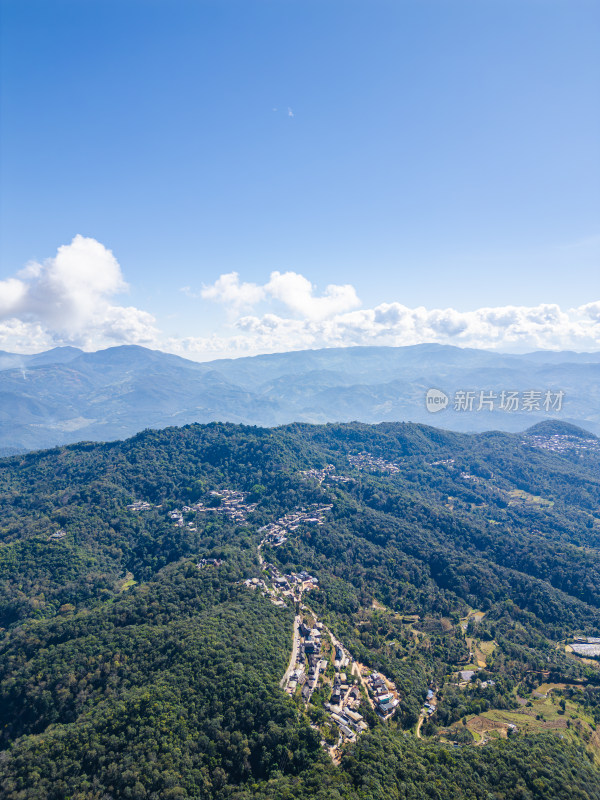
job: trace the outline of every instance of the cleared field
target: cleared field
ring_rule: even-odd
[[[540,496],[535,496],[524,491],[515,489],[508,492],[509,500],[509,504],[514,505],[529,505],[543,507],[551,507],[554,505],[554,501],[549,500]]]
[[[131,572],[127,572],[124,578],[120,582],[118,588],[120,592],[126,591],[133,586],[137,584],[137,582],[134,578],[133,574]]]
[[[494,709],[467,719],[467,726],[473,735],[477,744],[483,744],[487,740],[499,736],[503,738],[507,737],[511,726],[515,726],[517,731],[531,733],[548,731],[556,733],[571,741],[583,742],[593,755],[598,764],[600,764],[600,734],[595,730],[592,717],[584,712],[578,705],[566,700],[564,713],[560,707],[558,698],[552,696],[552,689],[566,688],[564,684],[542,684],[536,692],[543,696],[532,698],[530,706],[524,705],[514,710],[506,710]]]
[[[489,657],[497,647],[497,643],[494,641],[479,641],[478,646],[479,649],[485,657]]]

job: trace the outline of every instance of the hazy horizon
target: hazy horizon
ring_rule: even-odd
[[[377,349],[390,349],[413,348],[432,346],[454,348],[461,350],[475,350],[491,354],[523,356],[545,353],[551,355],[564,354],[588,355],[593,356],[600,355],[600,350],[582,350],[557,348],[553,349],[522,349],[480,348],[426,341],[414,344],[404,345],[349,345],[322,347],[312,347],[283,350],[266,351],[247,355],[221,356],[214,356],[202,358],[197,358],[192,354],[183,355],[175,351],[164,350],[159,347],[155,347],[137,344],[113,344],[100,347],[82,347],[66,344],[61,344],[42,350],[16,351],[0,350],[0,354],[29,356],[40,355],[55,350],[72,348],[87,354],[105,351],[121,347],[136,347],[153,352],[176,356],[197,363],[208,363],[213,361],[232,360],[247,358],[259,358],[263,356],[274,356],[308,352],[316,352],[326,350]]]

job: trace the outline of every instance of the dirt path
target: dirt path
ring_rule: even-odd
[[[422,738],[421,733],[421,728],[425,718],[425,714],[421,713],[418,720],[416,728],[416,737],[418,738]]]

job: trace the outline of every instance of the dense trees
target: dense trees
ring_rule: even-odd
[[[0,791],[8,800],[143,798],[337,798],[344,800],[419,798],[600,798],[600,774],[582,747],[549,735],[470,747],[466,730],[458,747],[439,743],[436,730],[489,708],[514,709],[518,690],[528,692],[546,677],[569,684],[564,692],[600,721],[600,671],[565,653],[557,643],[576,632],[600,635],[600,462],[597,455],[552,454],[512,434],[459,435],[415,425],[293,425],[274,430],[216,424],[145,432],[123,443],[77,445],[3,460],[0,465]],[[277,686],[288,660],[294,608],[280,608],[242,586],[244,578],[261,574],[256,553],[260,527],[292,509],[326,501],[333,505],[323,525],[303,526],[281,547],[264,549],[265,556],[286,571],[306,569],[320,579],[306,599],[360,662],[383,671],[397,683],[401,702],[395,723],[375,726],[346,751],[341,767],[334,766],[320,743],[317,710],[307,717]],[[175,526],[168,511],[199,501],[218,508],[212,489],[244,490],[257,506],[244,523],[217,512],[193,516],[193,526]],[[436,686],[438,710],[420,742],[410,735],[429,687]],[[453,674],[474,659],[475,643],[489,642],[485,666],[466,687],[456,687]],[[366,451],[397,465],[395,472],[356,470],[347,456]],[[348,480],[318,482],[300,472],[330,463]],[[153,507],[137,513],[126,509],[133,500],[145,500]],[[201,556],[221,559],[221,566],[196,567]],[[486,616],[467,618],[473,607]]]
[[[283,613],[262,598],[221,579],[216,568],[201,570],[187,564],[161,576],[130,596],[124,596],[109,609],[17,629],[3,643],[0,724],[5,745],[16,740],[6,770],[3,796],[64,798],[72,791],[86,792],[101,786],[113,796],[145,796],[179,787],[184,796],[214,797],[228,783],[268,777],[275,768],[294,774],[321,756],[318,736],[298,718],[298,711],[278,689],[276,678],[286,667],[291,635],[291,612]]]

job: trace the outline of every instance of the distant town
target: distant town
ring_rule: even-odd
[[[523,438],[523,444],[559,453],[573,451],[577,452],[590,451],[600,451],[600,440],[596,438],[583,438],[566,434],[538,435],[530,434]]]

